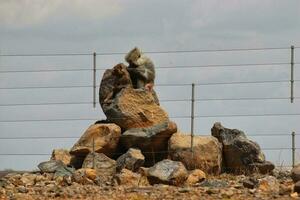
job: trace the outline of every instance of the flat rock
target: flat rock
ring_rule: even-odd
[[[291,171],[291,176],[292,180],[296,183],[296,182],[300,181],[300,164],[296,165]]]
[[[186,135],[179,133],[175,133],[177,134],[173,134],[169,141],[169,155],[172,160],[179,161],[185,165],[187,169],[191,170],[196,169],[200,169],[207,173],[214,174],[218,174],[221,172],[222,162],[222,146],[215,137],[208,136],[194,136],[193,149],[193,154],[191,148],[191,135]]]
[[[52,160],[48,161],[42,162],[38,165],[38,167],[42,172],[47,173],[52,173],[56,172],[57,169],[61,167],[64,167],[65,166],[63,162],[60,160]]]
[[[276,167],[270,162],[266,162],[265,156],[261,150],[260,146],[255,142],[248,139],[243,131],[235,129],[229,129],[222,126],[221,123],[217,122],[214,125],[211,130],[212,136],[216,137],[223,146],[224,163],[225,163],[224,169],[227,171],[237,173],[247,173],[256,172],[267,173],[272,171]]]
[[[96,170],[98,174],[106,176],[111,176],[115,174],[116,170],[116,161],[112,159],[111,159],[104,154],[102,153],[91,153],[89,154],[88,154],[83,163],[82,168],[89,168],[94,169]]]
[[[94,150],[98,153],[103,153],[107,155],[108,156],[112,156],[116,153],[119,141],[119,139],[121,135],[121,128],[115,124],[111,123],[103,123],[99,124],[94,124],[90,126],[76,143],[71,149],[70,152],[72,155],[81,156],[85,156]]]
[[[51,160],[60,160],[66,165],[70,165],[71,161],[71,156],[68,150],[64,149],[55,149],[52,151]]]
[[[152,167],[149,168],[148,173],[148,179],[151,185],[152,184],[160,184],[158,183],[174,185],[178,186],[183,184],[185,181],[188,175],[188,173],[185,167],[181,162],[166,159],[157,163]]]
[[[119,157],[116,161],[117,163],[117,168],[116,166],[117,171],[120,171],[125,168],[130,170],[132,171],[136,171],[141,167],[143,166],[145,159],[144,155],[143,155],[139,149],[130,148],[127,152]]]

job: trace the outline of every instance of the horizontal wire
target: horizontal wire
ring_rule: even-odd
[[[212,52],[223,52],[242,51],[253,51],[272,50],[283,50],[290,49],[290,47],[266,47],[264,48],[241,48],[221,49],[209,49],[189,50],[176,50],[156,51],[146,51],[143,53],[154,54],[162,54],[181,53],[193,53]],[[22,56],[20,57],[35,56],[84,56],[88,55],[92,56],[94,54],[92,53],[44,53],[35,54],[33,53],[31,54],[0,54],[0,56],[7,57]],[[126,52],[98,52],[100,53],[95,52],[97,56],[98,55],[122,55],[128,53]]]
[[[247,97],[243,98],[211,98],[195,99],[195,101],[245,101],[250,100],[248,101],[265,100],[288,100],[291,98],[289,97],[252,97],[254,98],[248,97],[250,98]],[[0,104],[0,107],[19,106],[36,106],[55,105],[86,105],[93,104],[93,102],[45,102],[43,103],[16,103],[4,104]],[[158,102],[189,102],[192,100],[190,99],[163,99]],[[294,97],[294,99],[300,99],[300,97]]]
[[[170,66],[160,67],[156,67],[156,69],[166,69],[179,68],[177,69],[184,68],[206,68],[225,67],[232,67],[247,66],[251,67],[256,66],[280,66],[290,64],[290,63],[283,62],[281,63],[259,63],[239,64],[223,64],[217,65],[219,64],[211,65],[193,65],[179,66],[181,65],[175,66]],[[90,69],[86,68],[81,68],[79,69],[55,69],[35,70],[5,70],[0,71],[0,73],[23,73],[44,72],[56,72],[83,71],[93,71],[93,69],[91,67]],[[96,70],[101,71],[109,69],[110,68],[96,68]],[[298,63],[293,63],[296,64],[300,64]]]
[[[47,136],[41,137],[43,136],[27,136],[25,137],[0,137],[0,140],[20,140],[35,139],[39,140],[56,139],[81,139],[85,138],[89,139],[89,137],[71,136]],[[260,137],[277,136],[287,136],[292,137],[292,135],[290,134],[246,134],[246,136]],[[171,136],[153,136],[156,138],[168,138]],[[197,136],[204,137],[213,136],[211,135],[194,135],[195,137]],[[113,136],[109,138],[121,138],[118,136]],[[189,135],[183,135],[186,136],[191,136]],[[300,135],[300,134],[294,134],[296,135]]]
[[[289,116],[299,116],[300,114],[300,113],[278,113],[276,114],[244,114],[228,115],[203,115],[195,116],[195,118],[203,118],[220,117],[271,117],[275,116],[273,117]]]
[[[196,86],[215,85],[220,85],[239,84],[253,84],[272,83],[283,83],[290,82],[290,80],[264,80],[262,81],[246,81],[228,82],[221,82],[203,83],[195,83]],[[9,90],[14,89],[58,89],[63,88],[61,89],[68,88],[85,88],[94,87],[91,85],[74,85],[72,86],[34,86],[16,87],[0,87],[0,89],[5,89]],[[156,86],[188,86],[193,85],[188,83],[179,84],[173,83],[175,84],[172,83],[168,84],[156,84]],[[296,82],[300,80],[294,80]]]
[[[239,114],[233,115],[235,114],[229,115],[202,115],[194,116],[194,118],[202,118],[221,117],[263,117],[263,116],[267,117],[271,117],[292,116],[299,116],[300,114],[300,113],[276,113],[272,114]],[[19,122],[37,122],[64,121],[89,121],[93,120],[96,121],[100,119],[92,118],[70,118],[68,119],[30,119],[12,120],[0,120],[0,123]],[[177,118],[181,119],[186,118],[190,119],[192,117],[190,116],[170,116],[171,119]],[[121,118],[111,118],[116,120],[119,119],[123,119]]]

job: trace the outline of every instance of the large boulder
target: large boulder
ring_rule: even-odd
[[[94,169],[96,170],[98,174],[105,176],[111,176],[115,174],[116,170],[116,161],[112,159],[111,159],[104,154],[102,153],[91,153],[89,154],[88,154],[83,163],[82,168],[89,168]]]
[[[179,162],[166,159],[155,164],[154,166],[150,167],[147,173],[147,176],[150,184],[159,184],[159,183],[163,184],[167,184],[174,185],[178,186],[183,184],[187,178],[188,174],[188,172],[183,164]]]
[[[136,171],[141,167],[143,166],[145,159],[144,155],[143,155],[139,149],[130,148],[126,153],[122,155],[116,160],[117,164],[117,168],[116,168],[118,172],[125,168],[130,170],[134,172],[135,171]]]
[[[191,150],[191,135],[186,135],[179,133],[175,133],[177,134],[173,134],[169,141],[169,155],[172,160],[179,161],[185,165],[187,169],[191,170],[196,169],[200,169],[207,173],[214,174],[218,174],[221,172],[222,158],[222,146],[215,137],[207,136],[194,136],[193,143],[193,153]]]
[[[296,183],[296,182],[300,181],[300,164],[296,165],[291,171],[291,176],[292,180]]]
[[[225,170],[236,173],[249,173],[254,172],[267,173],[272,171],[275,167],[273,163],[265,161],[265,156],[261,150],[260,146],[256,142],[249,140],[246,136],[244,132],[236,129],[229,129],[222,126],[221,123],[217,122],[214,125],[211,130],[212,136],[216,137],[223,146],[223,153],[224,157],[223,157],[225,165]]]
[[[120,142],[126,149],[132,148],[136,148],[141,149],[143,154],[145,157],[145,166],[152,166],[157,162],[167,158],[168,154],[168,141],[172,134],[177,131],[177,127],[175,123],[170,121],[147,128],[138,128],[130,129],[124,132],[121,137]]]
[[[91,152],[93,152],[93,147],[95,152],[99,153],[103,153],[110,157],[114,155],[116,152],[118,147],[119,139],[121,135],[121,128],[115,124],[111,123],[107,123],[105,124],[94,124],[89,127],[77,142],[70,150],[70,154],[75,155],[79,157],[83,157],[90,153]]]

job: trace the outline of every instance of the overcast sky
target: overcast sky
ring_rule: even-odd
[[[136,45],[146,52],[161,51],[243,48],[288,47],[292,45],[300,47],[300,0],[253,0],[249,1],[233,0],[211,0],[207,1],[197,0],[148,1],[131,0],[0,0],[0,54],[126,52]],[[279,50],[227,52],[148,54],[153,60],[157,68],[156,88],[162,105],[171,117],[190,116],[190,102],[169,102],[163,100],[178,99],[190,99],[191,86],[159,86],[166,83],[170,84],[260,81],[287,81],[278,83],[201,85],[196,87],[196,98],[204,99],[211,98],[289,98],[290,94],[290,49]],[[18,120],[87,118],[100,119],[105,117],[99,105],[94,109],[91,104],[12,106],[3,106],[8,104],[37,103],[92,102],[92,88],[42,89],[2,89],[9,87],[59,86],[92,85],[92,71],[75,71],[73,72],[54,72],[0,73],[0,121]],[[251,135],[263,135],[261,136],[248,136],[259,143],[262,148],[291,148],[291,131],[300,134],[299,115],[293,116],[254,117],[202,117],[196,119],[195,133],[202,135],[210,134],[210,129],[215,121],[220,121],[227,127],[240,129]],[[292,105],[288,99],[271,100],[239,101],[197,101],[195,114],[199,116],[274,114],[300,114],[299,98]],[[0,137],[80,137],[84,131],[93,121],[12,122],[0,122]],[[10,57],[0,56],[0,70],[88,69],[92,68],[92,56],[54,57]],[[70,148],[77,139],[0,139],[0,154],[47,154],[55,148]],[[17,169],[34,169],[38,163],[49,158],[48,154],[43,156],[31,155],[26,156],[0,155],[0,169],[10,168]],[[97,86],[100,82],[104,68],[110,68],[120,62],[124,62],[124,55],[97,56]],[[265,150],[266,158],[278,165],[291,165],[291,150]],[[189,68],[161,69],[172,66],[249,64],[288,63],[280,65],[236,66],[201,68]],[[190,120],[185,118],[173,118],[182,132],[190,133]],[[300,81],[299,65],[295,64],[295,79]],[[300,97],[300,89],[299,82],[295,82],[295,96]],[[295,49],[295,62],[300,62],[300,49]],[[282,136],[264,136],[267,134],[286,134]],[[300,154],[297,150],[297,159],[300,160]]]

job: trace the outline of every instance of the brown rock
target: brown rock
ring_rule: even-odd
[[[299,181],[295,183],[294,188],[294,192],[298,192],[296,193],[300,194],[300,181]]]
[[[149,185],[149,184],[146,177],[139,174],[133,172],[129,170],[124,168],[125,169],[122,169],[120,173],[116,175],[115,175],[114,179],[116,180],[119,185],[123,185],[135,187],[140,186],[145,186]]]
[[[300,181],[300,164],[296,165],[291,171],[291,177],[294,182],[295,183],[299,181]]]
[[[20,179],[22,182],[24,186],[33,186],[35,184],[35,180],[37,176],[38,175],[28,173],[24,173]]]
[[[182,163],[180,162],[179,162],[166,159],[157,163],[152,167],[149,168],[148,173],[148,179],[150,184],[158,184],[158,183],[174,185],[178,186],[183,184],[185,181],[187,177],[188,173],[186,169]]]
[[[70,165],[71,160],[71,156],[68,150],[64,149],[54,149],[52,152],[51,160],[60,160],[66,165]]]
[[[115,174],[116,170],[116,161],[111,159],[104,154],[102,153],[91,153],[89,154],[88,154],[83,163],[82,167],[85,168],[89,168],[94,169],[96,170],[98,174],[105,176],[111,176]]]
[[[145,159],[144,155],[143,155],[139,149],[130,148],[126,153],[122,155],[116,160],[117,164],[117,171],[120,171],[125,168],[130,170],[132,171],[136,171],[142,166],[143,166]]]
[[[264,192],[272,192],[274,194],[279,194],[279,183],[275,177],[273,176],[267,176],[261,179],[259,179],[259,181],[258,190]]]
[[[92,169],[82,168],[83,169],[79,169],[74,172],[72,176],[72,180],[77,183],[82,184],[93,184],[93,182],[96,178],[97,177],[96,174],[96,170]]]
[[[120,134],[121,136],[121,131],[120,127],[115,124],[111,123],[107,123],[109,124],[95,124],[90,126],[85,132],[76,144],[71,148],[70,153],[77,156],[84,156],[93,151],[93,142],[94,144],[94,148],[95,152],[99,153],[103,153],[107,155],[108,156],[113,156],[116,152],[119,140]]]
[[[169,143],[169,151],[170,151],[169,155],[172,160],[179,161],[183,163],[189,170],[196,169],[200,169],[207,173],[219,174],[221,172],[222,156],[222,147],[216,138],[212,137],[202,136],[194,136],[194,144],[193,149],[194,153],[191,152],[191,135],[184,135],[180,133],[176,133],[170,138]]]
[[[186,181],[186,184],[189,185],[196,185],[194,184],[199,183],[205,180],[206,179],[206,175],[205,172],[201,171],[203,170],[196,169],[190,172]]]

